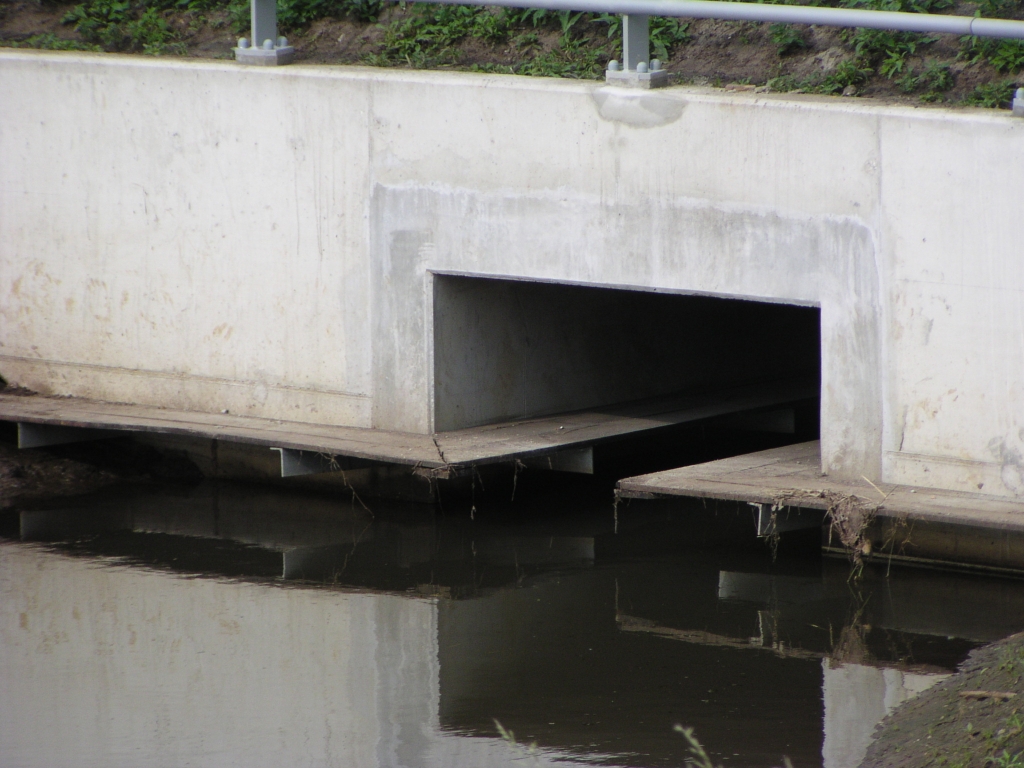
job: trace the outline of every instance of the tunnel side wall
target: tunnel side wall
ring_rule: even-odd
[[[442,430],[513,420],[678,393],[706,393],[737,386],[797,379],[814,382],[820,371],[819,312],[814,308],[648,292],[613,290],[523,281],[464,278],[434,275],[434,377],[435,429]]]
[[[837,475],[1024,497],[1024,260],[1020,259],[1019,202],[1024,196],[1024,122],[1006,113],[897,107],[850,100],[763,96],[675,88],[653,93],[622,92],[588,83],[480,75],[296,66],[268,70],[164,59],[3,51],[0,62],[0,376],[42,392],[315,422],[426,432],[436,427],[433,315],[434,274],[482,276],[775,301],[821,307],[823,469]]]

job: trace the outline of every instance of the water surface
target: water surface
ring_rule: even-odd
[[[355,503],[212,483],[191,489],[119,491],[58,508],[5,513],[0,544],[0,766],[475,766],[599,764],[622,766],[683,765],[688,750],[673,724],[693,726],[715,761],[727,766],[773,766],[788,756],[796,767],[854,768],[877,722],[889,709],[949,673],[972,647],[1024,628],[1024,586],[1020,582],[897,568],[868,570],[861,584],[850,585],[848,563],[807,554],[714,550],[688,541],[687,508],[674,513],[619,512],[618,531],[609,505],[592,500],[523,503],[499,513],[372,504],[372,513]],[[516,745],[499,738],[494,720],[515,732]]]

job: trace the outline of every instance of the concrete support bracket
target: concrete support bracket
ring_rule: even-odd
[[[784,507],[780,509],[774,509],[772,504],[752,503],[748,504],[757,510],[757,536],[762,537],[767,537],[791,531],[820,528],[824,520],[824,512],[819,510]]]
[[[365,468],[377,465],[373,462],[350,457],[332,455],[316,451],[307,451],[275,447],[270,449],[279,452],[281,457],[281,477],[289,477]]]
[[[112,438],[122,435],[121,431],[89,428],[18,422],[18,449],[24,449]]]
[[[594,474],[593,447],[588,447],[569,449],[555,452],[537,457],[528,457],[522,461],[526,466],[554,471],[588,474]]]
[[[1012,114],[1019,117],[1024,117],[1024,88],[1018,88],[1015,93],[1015,96],[1012,103]]]
[[[668,73],[661,68],[661,62],[656,59],[649,61],[649,16],[641,14],[624,14],[622,18],[623,38],[623,60],[621,64],[615,60],[610,61],[606,73],[606,83],[626,87],[649,89],[668,85]]]
[[[277,37],[276,0],[251,0],[251,40],[242,37],[234,51],[236,61],[241,64],[264,66],[273,66],[291,64],[294,58],[294,50],[285,37]]]

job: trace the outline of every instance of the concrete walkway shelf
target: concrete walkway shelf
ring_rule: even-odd
[[[827,511],[842,499],[849,499],[868,514],[864,540],[872,543],[867,557],[902,562],[1024,573],[1024,503],[994,496],[888,484],[837,480],[821,473],[819,443],[815,441],[624,479],[618,483],[617,496],[624,499],[667,499],[696,498],[724,500],[785,509]],[[830,537],[828,524],[823,525],[823,549],[832,554],[847,554],[836,539]]]
[[[578,449],[612,441],[648,435],[669,428],[706,419],[793,404],[816,396],[816,384],[798,380],[764,385],[746,386],[708,395],[668,396],[600,408],[437,433],[433,435],[263,419],[229,414],[212,414],[69,398],[0,394],[0,420],[91,430],[86,435],[94,438],[96,429],[127,433],[149,433],[194,437],[355,458],[383,464],[410,465],[444,475],[473,466],[539,458],[570,449]]]

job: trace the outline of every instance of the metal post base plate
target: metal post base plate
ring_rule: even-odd
[[[664,70],[642,73],[630,70],[622,70],[618,71],[606,70],[606,84],[615,86],[648,89],[666,87],[669,83],[669,77],[668,72]]]
[[[286,65],[293,62],[295,50],[293,46],[284,46],[271,49],[260,48],[256,47],[242,48],[237,47],[233,49],[236,61],[241,64],[263,66],[273,66]]]

